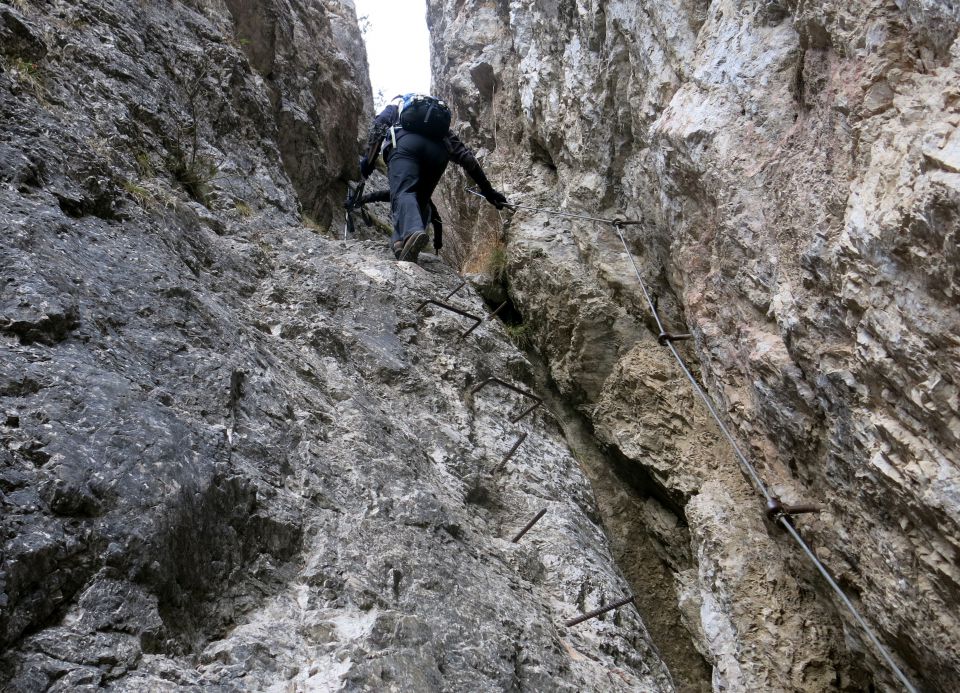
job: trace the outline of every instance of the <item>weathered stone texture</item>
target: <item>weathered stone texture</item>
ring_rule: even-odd
[[[486,322],[467,340],[458,341],[464,320],[437,309],[414,310],[421,298],[446,296],[460,278],[434,257],[399,265],[381,242],[333,242],[327,226],[354,171],[359,124],[369,115],[370,90],[352,2],[331,1],[52,1],[0,3],[0,688],[5,691],[342,690],[586,691],[676,690],[632,606],[569,630],[561,623],[631,591],[611,556],[588,481],[546,409],[509,424],[525,401],[494,387],[470,396],[471,387],[490,375],[526,382],[532,369],[498,322]],[[467,287],[450,301],[483,315],[483,300]],[[541,507],[549,512],[518,545],[508,540]],[[528,441],[505,466],[498,462],[521,432]],[[301,224],[300,207],[321,223]]]
[[[822,501],[827,511],[798,523],[920,689],[950,691],[960,675],[957,605],[960,601],[960,439],[957,236],[960,225],[960,42],[960,6],[945,0],[849,3],[603,0],[518,0],[504,2],[429,0],[436,80],[469,134],[487,149],[485,164],[511,199],[527,205],[643,220],[624,231],[669,329],[694,332],[695,342],[682,346],[774,492],[789,500]],[[664,495],[678,500],[690,529],[695,570],[674,570],[692,637],[714,667],[714,686],[737,690],[818,690],[866,685],[855,660],[862,652],[878,686],[896,688],[887,672],[785,538],[759,520],[761,507],[668,356],[656,347],[632,268],[611,227],[518,211],[508,231],[510,295],[526,319],[558,387],[591,417],[597,435],[650,473]],[[462,193],[447,194],[469,229],[476,222]],[[769,588],[759,589],[751,571],[767,572]]]

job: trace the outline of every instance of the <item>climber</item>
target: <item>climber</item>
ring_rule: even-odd
[[[437,253],[442,249],[442,219],[435,204],[432,199],[429,201],[430,221],[434,231],[433,238],[433,245]],[[364,194],[355,201],[349,200],[346,204],[360,206],[375,202],[390,202],[390,196],[389,190],[382,190]]]
[[[391,240],[391,247],[398,260],[415,262],[427,240],[425,228],[431,217],[430,198],[450,159],[464,168],[478,185],[483,196],[499,209],[509,203],[504,195],[493,188],[472,151],[449,129],[451,114],[445,103],[433,97],[419,94],[408,94],[398,97],[375,117],[368,138],[368,150],[360,160],[361,174],[365,180],[374,171],[377,155],[381,152],[387,165],[394,231]]]

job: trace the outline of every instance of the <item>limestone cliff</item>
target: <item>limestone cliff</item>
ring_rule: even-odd
[[[485,318],[483,301],[453,271],[433,257],[398,265],[381,240],[340,242],[338,206],[356,166],[358,125],[371,115],[370,87],[354,9],[350,0],[189,0],[19,0],[0,3],[0,685],[2,691],[498,690],[675,690],[670,674],[632,606],[568,629],[563,622],[631,592],[610,551],[588,481],[547,407],[510,423],[528,402],[504,388],[474,389],[489,376],[533,388],[537,372],[494,320],[459,339],[470,321],[420,301],[443,298]],[[509,538],[542,508],[547,513],[518,544]],[[521,434],[526,441],[509,460],[501,461]]]
[[[486,153],[485,165],[513,202],[641,221],[624,231],[646,281],[653,287],[668,328],[695,336],[681,347],[773,491],[786,500],[822,502],[825,512],[796,522],[914,682],[923,690],[954,691],[959,674],[960,365],[957,238],[960,225],[960,6],[950,0],[839,2],[696,0],[428,0],[436,90],[454,104],[463,134]],[[661,644],[683,631],[706,661],[714,690],[858,690],[899,686],[796,548],[763,515],[763,506],[667,352],[659,347],[631,266],[611,227],[520,210],[506,230],[508,291],[561,396],[576,405],[609,455],[644,480],[634,484],[647,499],[611,511],[607,524],[634,527],[636,542],[653,541],[670,586],[672,617],[653,638]],[[488,235],[500,230],[495,215],[481,216],[457,184],[445,190],[455,226]],[[671,667],[687,672],[691,687],[703,676],[689,654],[679,653]],[[642,608],[649,625],[665,608],[659,596]]]

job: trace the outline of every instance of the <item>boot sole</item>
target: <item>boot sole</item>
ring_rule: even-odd
[[[423,247],[427,244],[428,238],[427,234],[423,231],[419,231],[410,236],[405,242],[399,258],[400,261],[417,262],[418,257]]]

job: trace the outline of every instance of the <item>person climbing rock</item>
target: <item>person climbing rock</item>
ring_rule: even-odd
[[[415,262],[428,239],[425,229],[431,218],[431,197],[450,159],[461,166],[478,185],[482,195],[499,209],[509,203],[504,195],[493,188],[472,151],[450,130],[451,112],[444,102],[431,96],[411,93],[398,97],[375,117],[368,138],[368,149],[360,161],[361,174],[366,179],[374,170],[378,153],[382,153],[387,165],[393,226],[391,246],[398,260]]]
[[[432,199],[429,201],[430,215],[430,222],[433,227],[433,245],[438,254],[442,247],[443,224],[442,219],[435,204]],[[361,206],[369,203],[380,202],[390,202],[390,190],[380,190],[373,192],[364,194],[354,202],[349,203]]]

